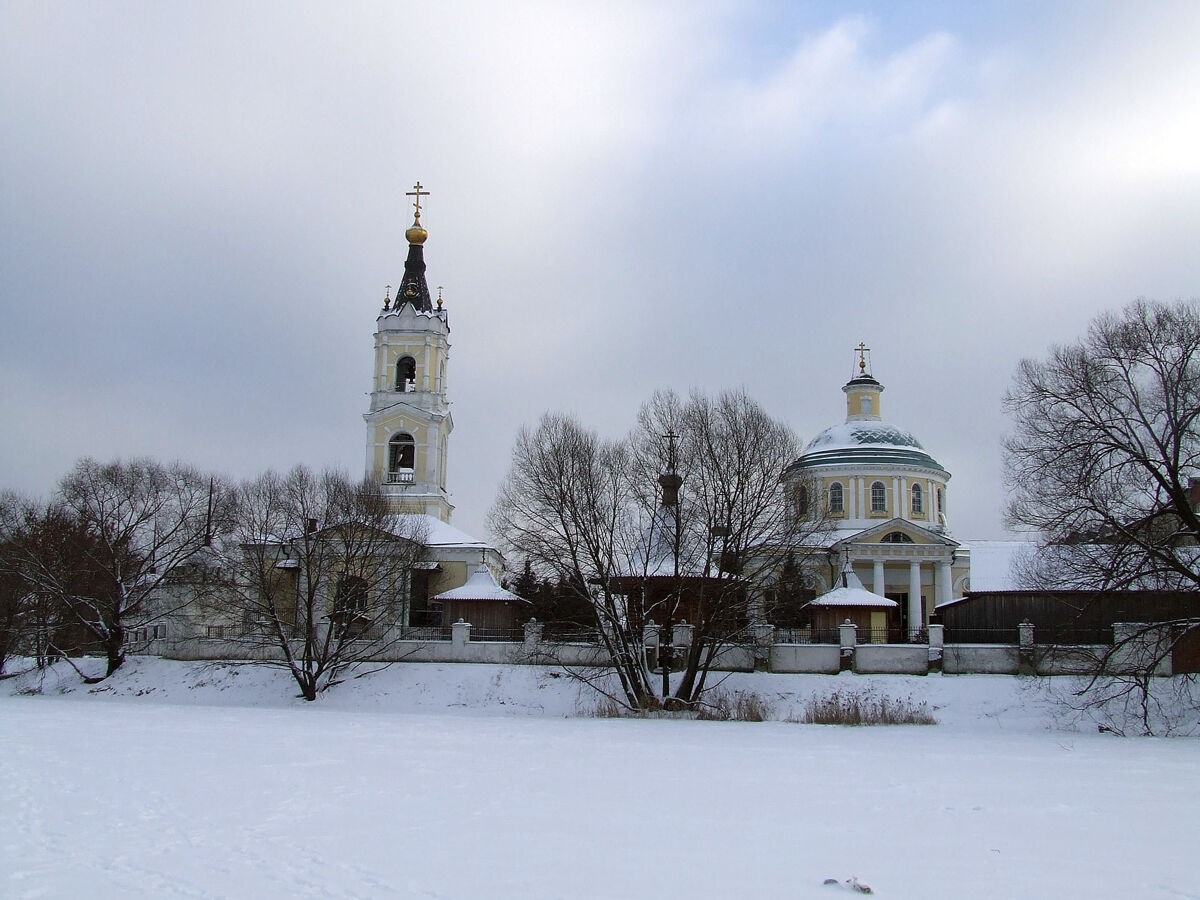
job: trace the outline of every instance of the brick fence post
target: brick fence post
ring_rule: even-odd
[[[524,627],[524,648],[526,652],[532,653],[536,651],[543,638],[543,625],[534,617],[527,622]]]
[[[944,647],[944,625],[938,624],[929,624],[928,631],[929,671],[934,672],[942,671]]]
[[[685,651],[691,647],[695,626],[687,624],[686,620],[673,627],[672,643],[675,648],[681,651]]]
[[[1027,619],[1018,624],[1019,650],[1019,656],[1018,675],[1032,675],[1036,673],[1036,666],[1034,656],[1034,625]]]
[[[470,639],[472,625],[461,618],[456,622],[452,624],[452,651],[455,656],[461,657],[465,655]]]
[[[643,646],[649,670],[653,671],[658,668],[658,661],[659,635],[660,627],[650,618],[643,627]]]
[[[857,642],[857,626],[847,619],[839,626],[840,648],[840,660],[839,667],[840,671],[853,670],[854,659]]]
[[[754,624],[752,628],[754,643],[754,669],[762,671],[770,671],[770,655],[774,640],[774,626],[770,624]]]

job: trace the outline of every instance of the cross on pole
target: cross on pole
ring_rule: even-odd
[[[415,196],[414,204],[416,217],[419,217],[421,210],[421,197],[430,195],[428,191],[424,191],[419,180],[414,186],[414,190],[406,192],[406,196]]]
[[[678,436],[671,427],[663,437],[667,440],[668,458],[668,469],[671,473],[675,473],[676,461],[676,441]]]

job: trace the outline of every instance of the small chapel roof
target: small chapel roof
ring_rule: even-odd
[[[897,602],[869,591],[864,588],[858,576],[848,566],[842,573],[839,586],[814,600],[811,605],[819,607],[859,607],[894,608],[898,606]]]
[[[499,601],[525,603],[530,603],[518,595],[500,586],[486,565],[478,565],[463,585],[436,595],[433,599],[440,602],[449,601],[465,601],[472,602]]]

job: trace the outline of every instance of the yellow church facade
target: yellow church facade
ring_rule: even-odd
[[[872,630],[886,629],[912,639],[928,626],[937,605],[958,596],[969,586],[970,552],[953,537],[948,526],[948,483],[952,475],[926,451],[912,433],[884,420],[880,411],[884,387],[868,370],[867,347],[859,346],[858,372],[844,385],[846,420],[817,434],[782,477],[793,517],[811,527],[814,521],[820,523],[809,542],[809,578],[818,595],[836,586],[839,573],[848,565],[867,590],[896,603],[883,605],[873,613]]]

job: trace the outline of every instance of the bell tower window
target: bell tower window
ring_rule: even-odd
[[[398,392],[412,392],[416,390],[416,361],[410,356],[403,356],[396,362],[394,389]]]
[[[410,434],[402,432],[393,436],[389,442],[388,464],[387,483],[409,483],[413,482],[415,455],[415,441]]]

